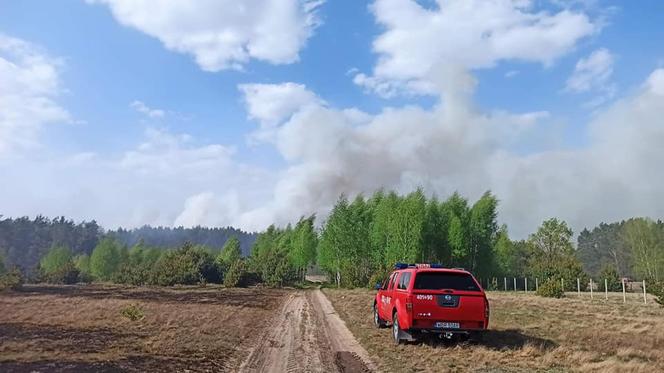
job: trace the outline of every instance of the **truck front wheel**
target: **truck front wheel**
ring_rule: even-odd
[[[401,341],[400,334],[401,336],[401,330],[399,324],[398,318],[398,314],[394,311],[393,317],[392,332],[395,345],[399,345]]]
[[[373,314],[374,322],[375,326],[378,328],[384,328],[385,326],[385,321],[381,319],[379,313],[378,308],[376,303],[374,303],[373,310],[374,316]]]

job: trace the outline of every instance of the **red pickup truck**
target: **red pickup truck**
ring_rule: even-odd
[[[455,336],[481,338],[481,333],[488,328],[490,310],[488,301],[482,287],[470,273],[462,269],[453,269],[434,264],[404,264],[398,263],[389,277],[381,284],[376,285],[377,292],[373,306],[374,322],[377,327],[385,327],[391,323],[393,337],[396,345],[405,340],[414,341],[425,335],[433,335],[439,338],[451,339]]]

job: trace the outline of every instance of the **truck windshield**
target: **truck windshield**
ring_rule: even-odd
[[[471,291],[480,291],[477,285],[470,275],[462,273],[438,272],[418,272],[415,278],[414,289],[436,290],[445,289]]]

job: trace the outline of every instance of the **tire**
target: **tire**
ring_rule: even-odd
[[[392,335],[395,345],[399,345],[401,342],[400,333],[401,335],[401,329],[399,325],[398,316],[398,315],[395,311],[393,315],[392,331]]]
[[[381,319],[379,313],[378,314],[377,304],[374,303],[373,309],[373,313],[374,325],[378,328],[384,328],[386,325],[385,321]]]

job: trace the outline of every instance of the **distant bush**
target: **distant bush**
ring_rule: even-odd
[[[90,272],[95,279],[103,281],[110,281],[121,263],[120,249],[118,243],[111,238],[103,238],[94,249],[90,257],[89,264]]]
[[[2,255],[0,253],[0,276],[5,275],[3,274],[7,271],[6,270],[4,263],[4,259]]]
[[[149,266],[141,263],[140,264],[124,263],[114,274],[111,280],[115,283],[124,284],[128,284],[132,285],[137,286],[143,285],[149,283],[151,274],[151,270]]]
[[[139,304],[132,304],[130,305],[125,307],[120,310],[120,314],[124,317],[132,321],[136,321],[141,320],[145,317],[144,312],[142,308]]]
[[[79,269],[75,266],[74,262],[70,260],[70,261],[64,263],[59,267],[54,269],[49,272],[42,274],[42,279],[46,282],[54,284],[74,284],[78,282],[80,277],[80,273]]]
[[[150,275],[149,283],[156,285],[167,286],[171,286],[176,284],[189,285],[212,282],[213,283],[220,283],[221,275],[212,255],[207,251],[202,248],[186,243],[182,248],[165,253],[155,264]]]
[[[296,270],[290,262],[288,256],[288,252],[284,250],[276,249],[264,253],[258,265],[256,265],[261,278],[265,284],[271,287],[280,287],[294,284],[298,278]]]
[[[79,272],[79,277],[77,281],[87,283],[92,282],[93,278],[90,269],[90,257],[85,254],[81,254],[73,258],[73,262],[75,266]]]
[[[549,279],[545,281],[538,287],[537,294],[538,295],[543,297],[560,298],[564,297],[564,293],[561,287],[560,281],[556,281],[555,279]]]
[[[622,286],[620,277],[615,265],[606,264],[602,269],[599,275],[599,279],[600,283],[598,285],[602,288],[605,278],[607,282],[607,287],[608,291],[617,292],[622,291]]]
[[[48,276],[62,270],[66,266],[71,263],[73,259],[73,255],[71,251],[68,247],[64,246],[59,246],[55,245],[47,253],[40,261],[39,267],[41,271],[44,275]]]
[[[19,269],[15,267],[0,276],[0,290],[19,290],[23,284],[23,277]]]
[[[389,276],[390,272],[389,270],[381,271],[380,270],[375,272],[370,276],[369,283],[371,289],[374,289],[377,283],[378,283],[382,284],[385,279]]]
[[[497,278],[493,278],[491,282],[489,283],[487,288],[485,290],[493,291],[500,290],[498,283],[498,279]],[[530,289],[530,286],[529,287]]]
[[[40,261],[36,280],[54,284],[74,284],[79,282],[80,271],[74,260],[80,258],[74,258],[70,249],[65,246],[60,246],[54,245]]]
[[[243,287],[247,286],[250,280],[250,277],[247,271],[245,262],[242,260],[237,260],[231,264],[228,270],[224,275],[223,285],[227,287]]]
[[[659,281],[655,282],[649,283],[647,289],[648,293],[653,294],[656,298],[656,302],[662,306],[664,307],[664,281]]]
[[[241,259],[242,256],[241,251],[240,242],[235,236],[229,238],[216,258],[216,262],[220,269],[220,271],[224,272],[228,270],[232,264]]]

